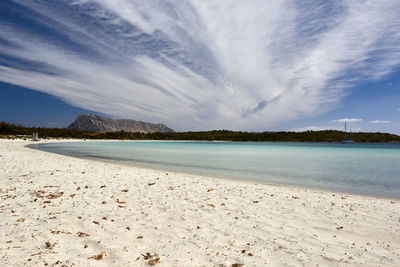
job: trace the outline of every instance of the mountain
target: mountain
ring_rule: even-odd
[[[72,130],[90,131],[99,132],[113,132],[117,131],[134,132],[150,133],[157,132],[161,132],[165,133],[170,132],[174,132],[172,129],[163,124],[159,124],[151,123],[140,121],[124,119],[119,119],[115,120],[97,115],[89,114],[83,114],[78,116],[74,122],[67,127],[67,129]]]

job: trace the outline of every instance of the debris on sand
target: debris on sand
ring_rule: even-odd
[[[118,199],[115,201],[120,204],[126,204],[126,201],[122,201]]]
[[[148,260],[148,264],[151,265],[155,265],[159,263],[160,259],[158,255],[159,254],[152,254],[148,252],[146,254],[142,254],[136,259],[138,260],[142,256],[144,260]]]
[[[100,252],[99,254],[91,256],[90,258],[89,256],[89,259],[102,260],[103,260],[103,257],[107,254],[104,252]]]
[[[148,261],[149,265],[157,265],[155,264],[159,263],[160,258],[156,257],[158,258],[151,259]]]
[[[90,235],[83,232],[77,232],[78,237],[86,237]]]
[[[48,199],[55,199],[60,197],[65,193],[63,192],[58,192],[60,193],[49,194],[45,197]]]
[[[45,243],[45,248],[51,250],[53,249],[56,243],[52,244],[48,241]]]
[[[34,196],[35,196],[39,198],[43,198],[45,193],[47,192],[43,190],[39,190],[32,193]]]

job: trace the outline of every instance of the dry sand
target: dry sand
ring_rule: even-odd
[[[11,266],[143,266],[153,264],[159,266],[261,266],[400,266],[400,201],[253,183],[218,179],[130,167],[74,158],[34,150],[24,147],[31,142],[0,140],[0,265]]]

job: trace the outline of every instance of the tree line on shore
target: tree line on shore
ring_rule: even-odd
[[[38,133],[40,138],[66,138],[89,139],[107,139],[130,140],[191,140],[214,141],[251,141],[260,142],[264,141],[275,142],[340,142],[345,138],[350,139],[356,142],[370,142],[374,143],[381,142],[400,142],[400,136],[394,134],[377,132],[373,133],[360,132],[343,134],[345,132],[334,130],[295,132],[287,132],[283,131],[277,132],[250,132],[223,130],[203,131],[195,132],[153,133],[125,132],[126,131],[99,133],[87,131],[71,130],[64,128],[52,128],[30,127],[25,127],[4,122],[0,122],[0,137],[5,138],[11,138],[16,136],[30,138],[34,132]]]

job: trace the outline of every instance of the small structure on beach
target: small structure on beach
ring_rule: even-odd
[[[40,140],[38,134],[38,132],[33,132],[32,137],[32,141],[39,141]]]

